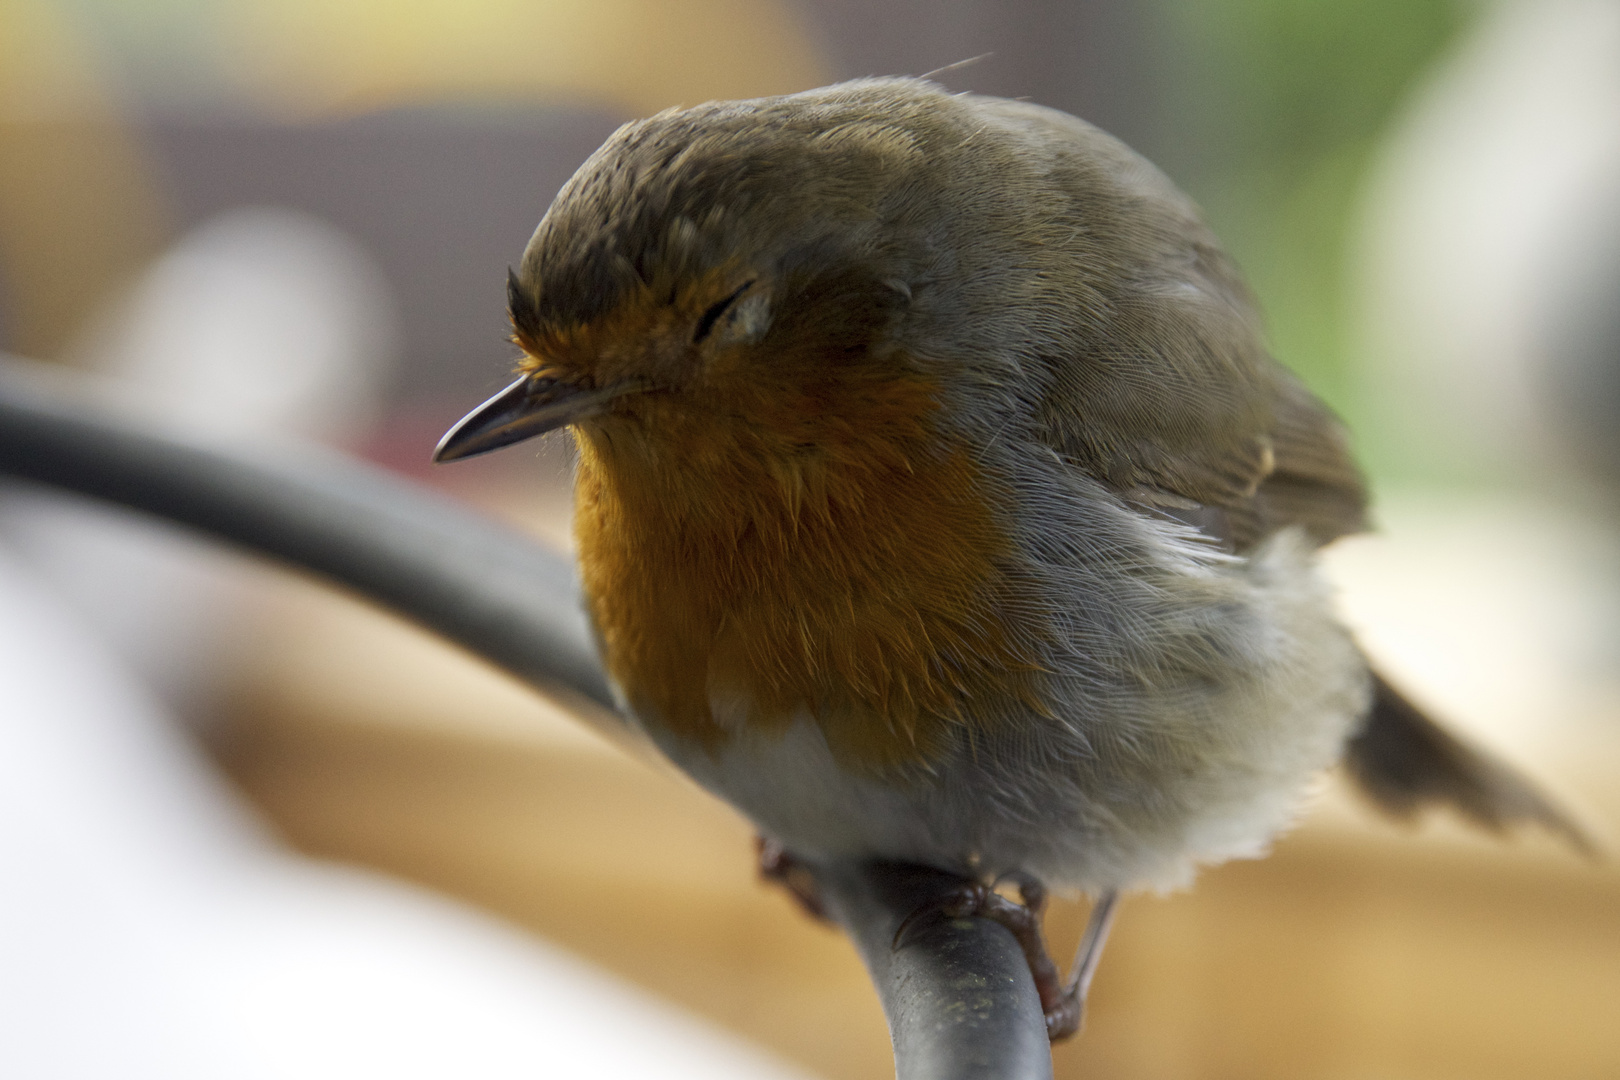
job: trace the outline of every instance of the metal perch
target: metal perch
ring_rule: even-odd
[[[589,636],[571,566],[528,538],[482,518],[462,505],[374,467],[332,452],[287,444],[258,448],[174,436],[111,405],[93,380],[13,357],[0,357],[0,473],[138,509],[318,575],[389,608],[550,693],[560,689],[610,709],[614,707]],[[901,929],[910,914],[959,883],[952,875],[916,865],[812,865],[824,904],[858,946],[888,1016],[899,1080],[1035,1080],[1053,1075],[1041,1006],[1025,958],[1009,930],[984,918],[937,919]]]

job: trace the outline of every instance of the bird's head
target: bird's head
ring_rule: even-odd
[[[456,426],[441,443],[435,460],[464,458],[565,426],[622,446],[642,441],[655,452],[662,434],[745,426],[764,442],[794,453],[850,422],[851,403],[921,409],[912,358],[896,343],[930,239],[905,220],[918,204],[910,182],[926,152],[918,133],[873,102],[901,83],[850,84],[813,96],[713,104],[660,115],[622,128],[584,165],[557,197],[508,280],[508,305],[515,341],[523,351],[519,379]],[[939,96],[935,87],[906,84],[915,98]]]

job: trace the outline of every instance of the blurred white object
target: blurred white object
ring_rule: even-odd
[[[1536,337],[1544,367],[1542,382],[1548,404],[1560,421],[1559,433],[1578,466],[1607,487],[1614,507],[1620,507],[1620,177],[1617,173],[1603,217],[1595,216],[1583,240],[1572,247],[1565,288],[1543,314]]]
[[[78,350],[83,365],[128,385],[130,395],[180,430],[205,430],[233,437],[278,431],[341,444],[362,439],[376,410],[379,386],[394,356],[396,316],[382,273],[359,246],[309,214],[273,208],[245,208],[221,215],[192,232],[152,267],[126,298],[103,313]],[[158,693],[191,721],[207,720],[221,670],[229,665],[238,617],[253,595],[247,571],[216,549],[136,518],[50,497],[9,494],[0,513],[0,528],[69,603]]]
[[[549,1077],[787,1080],[800,1074],[579,962],[450,903],[376,877],[310,863],[278,850],[161,716],[0,548],[0,1075],[35,1080],[277,1080]]]
[[[1568,452],[1542,378],[1548,328],[1569,310],[1564,296],[1588,275],[1593,234],[1620,235],[1612,226],[1620,209],[1620,0],[1504,0],[1488,11],[1457,54],[1437,71],[1395,131],[1373,176],[1365,206],[1359,268],[1362,339],[1359,346],[1374,413],[1389,418],[1390,429],[1366,432],[1371,449],[1400,455],[1382,463],[1471,477],[1490,475],[1543,482]]]
[[[138,386],[178,422],[231,432],[279,431],[347,445],[363,439],[374,417],[379,387],[397,351],[397,314],[384,274],[365,250],[334,227],[306,213],[273,207],[246,207],[221,214],[192,231],[150,269],[127,297],[101,314],[76,351],[85,365]]]

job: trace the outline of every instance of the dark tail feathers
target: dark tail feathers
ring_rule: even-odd
[[[1598,848],[1580,827],[1516,771],[1447,732],[1406,699],[1375,671],[1373,705],[1363,729],[1347,746],[1346,765],[1360,787],[1382,810],[1405,819],[1432,804],[1446,804],[1477,824],[1496,832],[1524,823],[1535,823],[1566,840],[1584,855],[1596,856]]]

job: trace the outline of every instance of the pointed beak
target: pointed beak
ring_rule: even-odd
[[[603,412],[615,398],[647,389],[639,383],[622,383],[600,389],[586,389],[545,375],[529,374],[519,379],[481,405],[451,428],[439,442],[431,460],[439,463],[459,460],[488,452],[577,422]]]

